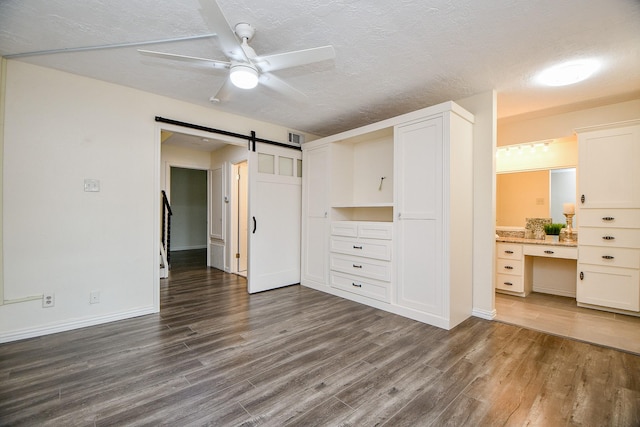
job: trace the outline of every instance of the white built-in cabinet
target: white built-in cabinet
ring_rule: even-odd
[[[444,328],[450,329],[472,315],[472,169],[472,131],[473,115],[452,102],[442,104],[308,143],[303,145],[303,228],[302,285],[314,288]]]
[[[578,305],[640,313],[640,120],[577,129],[579,158],[578,177],[578,209],[577,214],[579,218],[577,298]]]
[[[328,165],[329,149],[328,144],[310,144],[308,149],[303,150],[303,191],[302,222],[302,239],[304,243],[301,248],[301,277],[303,283],[312,283],[316,286],[324,286],[327,282],[328,242],[329,190]]]

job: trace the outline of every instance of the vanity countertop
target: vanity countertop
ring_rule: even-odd
[[[577,247],[577,242],[556,242],[544,240],[532,239],[521,238],[515,237],[497,237],[495,242],[514,243],[528,244],[541,245],[553,246],[572,247]]]

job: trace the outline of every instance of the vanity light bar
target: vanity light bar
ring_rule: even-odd
[[[538,148],[542,148],[542,152],[548,152],[550,144],[554,142],[553,138],[551,140],[545,140],[511,145],[507,146],[499,147],[496,150],[496,157],[498,157],[502,151],[507,157],[515,153],[516,154],[521,155],[526,152],[532,154],[536,152]]]

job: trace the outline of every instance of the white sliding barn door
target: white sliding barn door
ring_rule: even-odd
[[[300,279],[301,211],[301,151],[261,143],[257,143],[255,152],[249,153],[249,216],[248,221],[249,243],[248,293],[254,293],[299,283]]]

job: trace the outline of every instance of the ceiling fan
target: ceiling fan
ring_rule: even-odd
[[[222,69],[229,70],[229,77],[215,95],[209,99],[213,102],[219,102],[229,99],[234,87],[245,89],[251,89],[260,84],[294,99],[305,98],[304,94],[271,73],[273,71],[294,67],[335,58],[335,52],[333,46],[329,45],[320,47],[263,56],[258,55],[248,43],[253,37],[256,29],[248,23],[239,23],[232,29],[219,6],[216,0],[200,0],[204,17],[210,29],[216,34],[223,52],[229,61],[225,61],[139,49],[140,54],[153,56],[162,58],[192,62],[204,62],[212,65],[214,69]]]

